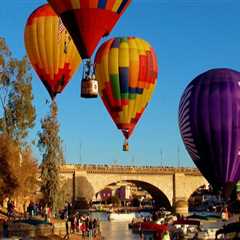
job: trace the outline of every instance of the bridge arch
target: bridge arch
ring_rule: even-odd
[[[188,201],[193,193],[195,192],[201,187],[205,185],[206,187],[208,184],[208,183],[206,179],[202,177],[195,178],[195,181],[193,182],[189,180],[189,187],[187,188],[185,188],[185,200],[187,200]]]
[[[128,179],[130,180],[118,181],[121,182],[126,182],[135,184],[138,187],[140,187],[148,192],[152,197],[152,199],[154,199],[156,205],[161,207],[165,207],[167,210],[171,210],[171,204],[168,198],[158,187],[152,184],[145,181],[135,180]],[[119,182],[112,182],[107,185],[103,187],[103,189],[108,186]],[[98,192],[102,190],[102,189],[98,191]]]
[[[188,200],[197,192],[202,189],[206,189],[206,185],[204,184],[203,184],[199,186],[195,189],[194,188],[188,199],[186,200]]]
[[[172,190],[171,192],[172,187],[172,183],[170,184],[165,184],[165,181],[159,183],[158,178],[159,177],[149,179],[153,181],[147,181],[149,180],[148,176],[140,175],[141,176],[131,175],[133,174],[125,175],[115,175],[110,174],[107,176],[101,179],[91,178],[91,176],[89,173],[88,177],[89,181],[94,187],[94,192],[97,193],[103,189],[110,184],[124,181],[129,182],[135,182],[139,184],[145,184],[145,188],[147,187],[151,192],[156,200],[158,196],[160,199],[164,199],[164,204],[168,207],[172,205]],[[167,177],[168,182],[171,177]]]

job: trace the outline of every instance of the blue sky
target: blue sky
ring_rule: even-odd
[[[80,68],[62,94],[57,97],[57,101],[59,108],[59,121],[61,125],[60,134],[64,142],[65,157],[67,162],[76,163],[106,164],[149,165],[170,165],[193,166],[193,163],[185,149],[180,136],[177,121],[178,104],[183,90],[190,81],[199,74],[211,68],[224,67],[240,70],[240,0],[133,0],[131,5],[112,32],[110,36],[133,36],[140,37],[150,42],[156,51],[158,58],[159,72],[158,83],[152,99],[130,140],[130,152],[122,152],[123,137],[120,131],[118,131],[104,107],[100,98],[93,100],[80,99],[80,83],[82,67]],[[27,19],[31,12],[46,1],[42,0],[13,0],[9,1],[2,1],[0,11],[0,36],[4,37],[15,57],[23,57],[26,53],[23,39],[24,27]],[[45,102],[49,97],[44,87],[32,69],[33,81],[34,103],[37,110],[37,119],[36,126],[30,136],[34,139],[40,129],[40,120],[50,108]],[[33,151],[40,162],[41,157],[37,149]],[[178,158],[177,149],[179,149],[179,163]]]

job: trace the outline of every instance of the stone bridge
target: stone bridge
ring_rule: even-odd
[[[207,181],[196,168],[188,168],[184,167],[180,168],[170,167],[149,167],[139,166],[141,167],[133,166],[107,165],[70,165],[68,164],[61,167],[61,176],[62,178],[71,182],[71,197],[75,200],[78,196],[78,182],[85,178],[92,188],[95,194],[97,193],[109,185],[115,183],[122,181],[131,182],[141,187],[149,192],[156,201],[160,201],[163,205],[169,208],[178,200],[188,200],[192,193],[201,186],[209,184]]]

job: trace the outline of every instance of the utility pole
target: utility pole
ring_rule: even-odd
[[[112,165],[117,165],[119,161],[119,158],[117,154],[116,157],[115,156],[112,162]]]
[[[133,155],[131,161],[132,165],[134,165],[135,161],[135,157]]]
[[[80,142],[79,155],[79,161],[81,165],[82,159],[82,143]]]
[[[64,147],[64,159],[65,161],[64,161],[66,165],[67,159],[66,161],[67,156],[67,144],[65,142]]]
[[[161,148],[160,151],[160,165],[163,166],[163,153]]]
[[[178,145],[177,147],[177,162],[179,168],[180,166],[180,150]]]

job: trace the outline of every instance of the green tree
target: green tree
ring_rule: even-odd
[[[47,205],[52,208],[53,213],[55,213],[58,207],[57,205],[58,201],[58,193],[60,189],[60,182],[59,173],[60,167],[64,160],[62,147],[62,143],[61,139],[59,135],[59,124],[57,118],[57,104],[53,101],[50,108],[50,113],[46,117],[42,119],[41,124],[42,131],[39,133],[39,137],[38,146],[43,155],[42,156],[41,173],[41,177],[42,183],[41,190],[43,194],[44,200]]]
[[[32,82],[32,78],[30,74],[30,70],[31,68],[27,57],[24,57],[20,60],[12,57],[12,54],[7,45],[4,39],[0,37],[0,103],[2,107],[2,117],[0,117],[0,131],[8,134],[19,146],[21,150],[21,146],[26,146],[26,138],[28,134],[29,129],[34,127],[36,117],[36,113],[35,108],[33,105]]]
[[[30,145],[27,144],[27,138],[29,129],[34,127],[36,116],[35,107],[33,106],[32,79],[30,72],[31,67],[26,56],[19,60],[13,57],[11,52],[6,43],[4,38],[0,37],[0,140],[1,144],[0,149],[0,192],[3,194],[10,195],[15,197],[26,196],[29,191],[34,192],[35,190],[35,182],[37,171],[37,165],[31,154]]]

